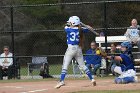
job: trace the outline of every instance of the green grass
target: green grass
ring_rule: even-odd
[[[58,76],[61,72],[62,66],[61,64],[56,64],[58,65],[50,65],[50,74],[54,75],[52,74],[58,74]],[[68,70],[68,74],[73,74],[72,67],[72,65],[69,65]]]
[[[140,93],[140,90],[105,90],[99,91],[101,90],[97,91],[93,90],[94,91],[85,91],[73,92],[70,93]]]
[[[60,75],[62,67],[62,64],[57,64],[53,65],[50,65],[49,68],[49,73],[52,75]],[[26,76],[28,73],[28,68],[26,67],[21,67],[20,74],[24,76]],[[68,74],[73,74],[72,67],[72,65],[69,65],[68,72]],[[34,70],[33,73],[33,75],[39,75],[39,70]]]

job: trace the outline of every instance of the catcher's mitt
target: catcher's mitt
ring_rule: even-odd
[[[101,55],[102,57],[106,57],[107,55],[108,54],[104,51],[106,50],[104,50],[100,47],[99,47],[97,48],[96,49],[96,53],[97,55]]]

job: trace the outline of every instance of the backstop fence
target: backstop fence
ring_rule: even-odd
[[[130,26],[131,24],[130,23],[133,18],[136,18],[139,23],[140,15],[140,1],[138,0],[119,0],[109,1],[111,0],[106,1],[100,0],[96,1],[92,0],[81,0],[83,1],[77,0],[72,1],[70,0],[62,0],[62,2],[60,2],[49,4],[34,4],[26,5],[22,4],[12,5],[1,4],[0,9],[0,51],[2,54],[3,50],[3,46],[8,45],[10,48],[14,56],[13,57],[17,61],[14,61],[14,65],[18,63],[19,65],[20,63],[20,69],[17,75],[19,79],[21,77],[25,78],[29,75],[28,70],[28,64],[26,63],[31,63],[32,61],[32,57],[35,56],[47,57],[47,59],[49,63],[49,71],[50,75],[59,75],[61,71],[61,68],[63,60],[63,56],[65,53],[67,47],[66,40],[66,35],[64,31],[64,27],[66,22],[70,16],[75,15],[79,16],[80,17],[82,22],[91,26],[99,33],[104,32],[105,36],[118,36],[124,35],[125,31],[126,33],[126,28]],[[91,41],[95,40],[95,36],[96,37],[93,33],[90,32],[85,34],[85,39],[83,52],[85,55],[85,51],[90,48],[89,46]],[[72,72],[73,67],[71,66],[70,66],[68,74],[73,74],[73,70]],[[106,47],[110,46],[106,41],[105,45]],[[38,72],[35,72],[34,75],[38,75]]]

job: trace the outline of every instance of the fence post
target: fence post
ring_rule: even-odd
[[[105,40],[105,50],[107,53],[107,45],[108,47],[107,42],[107,12],[106,14],[107,8],[107,4],[108,3],[104,2],[104,26],[105,30],[104,28]],[[108,70],[108,66],[109,64],[107,58],[106,60],[106,73],[107,75],[109,71]]]
[[[11,16],[11,36],[12,42],[11,43],[13,56],[13,58],[12,56],[13,60],[14,72],[14,78],[20,78],[20,73],[19,72],[21,71],[17,71],[17,64],[15,58],[15,47],[14,49],[15,45],[14,47],[15,42],[14,37],[14,27],[13,23],[14,25],[13,20],[14,22],[13,17],[13,13],[14,7],[12,5],[10,9],[11,14],[10,18]],[[19,70],[20,70],[20,69],[19,68]]]
[[[11,13],[11,31],[12,43],[12,47],[13,59],[14,57],[14,51],[15,53],[14,46],[14,34],[13,21],[13,7],[12,5],[10,9]]]

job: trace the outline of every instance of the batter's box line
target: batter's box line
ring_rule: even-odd
[[[40,92],[48,90],[49,89],[39,89],[41,90],[36,90],[24,92],[18,92],[21,93],[31,93]]]
[[[14,86],[4,86],[2,87],[0,88],[22,88],[24,87]]]

